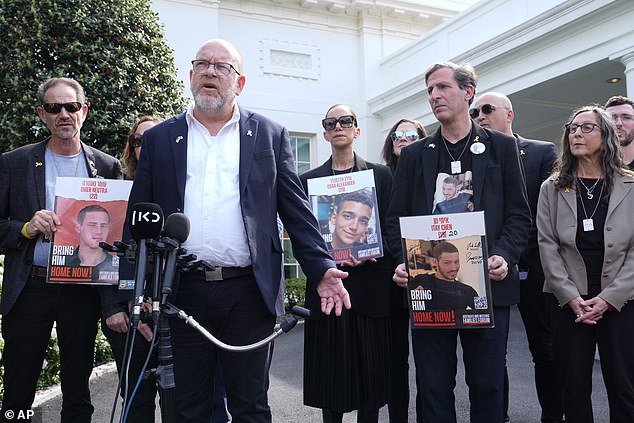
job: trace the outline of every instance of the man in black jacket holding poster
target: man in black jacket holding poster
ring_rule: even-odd
[[[426,422],[456,422],[454,398],[455,378],[457,368],[456,351],[458,334],[460,337],[470,394],[472,423],[501,423],[503,419],[503,394],[506,341],[508,334],[510,306],[519,302],[519,280],[513,270],[525,245],[531,221],[517,147],[514,138],[478,127],[469,117],[469,107],[475,96],[477,78],[472,66],[444,62],[433,64],[425,74],[430,107],[441,126],[435,133],[421,141],[403,149],[395,175],[390,208],[387,219],[389,243],[398,265],[393,280],[401,286],[407,286],[408,278],[403,261],[399,222],[401,216],[431,215],[434,199],[441,196],[436,191],[438,174],[449,174],[459,178],[472,173],[474,211],[485,210],[485,223],[489,256],[487,262],[492,291],[495,329],[418,329],[412,331],[412,343],[422,403],[422,419]]]

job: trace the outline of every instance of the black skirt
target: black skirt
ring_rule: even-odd
[[[331,315],[317,320],[307,320],[305,326],[304,349],[304,405],[341,412],[348,412],[354,410],[372,410],[380,408],[388,402],[390,387],[391,340],[390,317],[378,318],[371,318],[360,315],[353,310],[344,310],[341,316],[335,317],[334,310]]]

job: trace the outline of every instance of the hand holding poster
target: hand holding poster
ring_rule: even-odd
[[[329,253],[338,264],[349,261],[353,258],[360,261],[383,256],[383,252],[373,169],[359,172],[309,179],[307,183],[309,197],[313,212],[319,223],[322,235],[327,245]]]
[[[116,240],[121,240],[129,193],[132,185],[131,181],[85,178],[58,177],[56,183],[55,212],[62,223],[52,237],[47,279],[47,283],[77,283],[95,285],[109,285],[118,283],[119,259],[116,255],[109,254],[99,247],[100,241],[112,244]]]
[[[409,276],[408,291],[408,299],[411,315],[412,328],[449,328],[494,327],[490,283],[488,276],[484,212],[470,212],[444,215],[405,217],[400,219],[405,264]]]

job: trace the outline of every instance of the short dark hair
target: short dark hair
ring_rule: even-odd
[[[634,101],[633,101],[627,97],[619,95],[617,96],[613,96],[608,99],[604,106],[605,110],[606,109],[610,107],[622,105],[630,105],[634,110]]]
[[[76,97],[78,102],[85,104],[86,99],[84,89],[81,84],[77,81],[71,78],[61,77],[55,77],[47,80],[40,84],[37,90],[36,97],[40,105],[45,104],[45,95],[48,90],[53,87],[59,84],[63,84],[68,86],[72,88],[76,93]]]
[[[368,206],[372,210],[374,205],[371,188],[365,188],[360,190],[338,195],[335,198],[334,211],[336,214],[341,204],[347,201],[361,203]]]
[[[471,105],[475,97],[476,89],[478,80],[477,75],[472,65],[468,63],[457,64],[452,62],[437,62],[432,64],[425,72],[425,82],[427,83],[431,74],[442,68],[448,68],[453,70],[454,79],[461,90],[469,86],[473,87],[474,93],[473,97],[469,100],[469,105]]]
[[[110,220],[110,216],[108,210],[100,205],[96,204],[92,204],[94,205],[90,205],[86,206],[80,210],[77,216],[77,224],[82,225],[85,217],[87,213],[94,212],[100,212],[104,213],[108,216],[108,220]]]
[[[443,242],[438,242],[433,248],[432,252],[432,256],[438,260],[439,260],[442,254],[445,253],[459,253],[459,251],[456,246],[446,241],[441,241]]]
[[[443,180],[443,184],[451,184],[455,186],[456,188],[459,184],[460,186],[460,181],[456,178],[452,176],[448,176]]]

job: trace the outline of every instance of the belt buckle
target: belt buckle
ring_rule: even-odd
[[[222,267],[216,267],[212,270],[206,270],[205,273],[205,280],[208,282],[218,281],[222,281],[223,279],[222,271]]]

